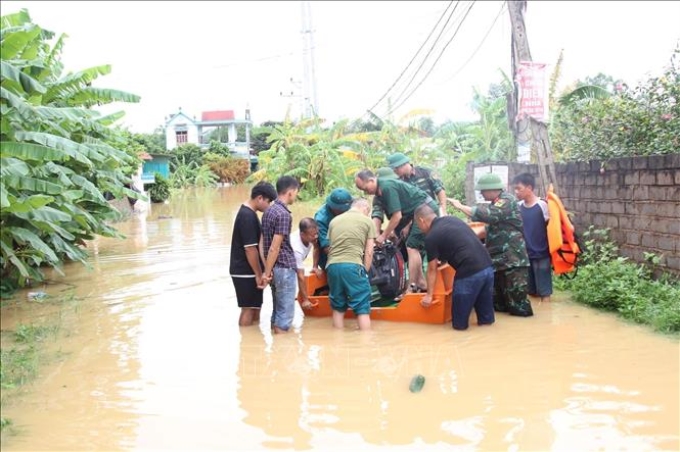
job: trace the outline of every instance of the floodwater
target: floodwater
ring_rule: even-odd
[[[449,325],[373,322],[373,331],[362,335],[349,320],[344,331],[333,331],[330,319],[296,316],[294,333],[272,336],[267,326],[272,303],[267,289],[261,327],[239,329],[236,302],[228,270],[231,227],[239,205],[250,193],[245,186],[184,195],[118,225],[127,240],[100,239],[92,244],[91,271],[75,264],[67,267],[67,276],[44,288],[51,294],[72,286],[80,300],[77,313],[63,329],[69,333],[51,345],[64,358],[44,366],[38,379],[2,410],[13,422],[15,434],[4,437],[3,451],[36,450],[301,450],[313,449],[511,451],[680,450],[679,381],[679,342],[556,297],[551,303],[534,304],[534,318],[497,317],[496,325],[456,333]],[[28,321],[44,307],[33,304],[2,311],[3,331]],[[408,392],[409,382],[417,372],[427,377],[423,391],[415,394]],[[294,205],[295,218],[314,213],[313,205]]]

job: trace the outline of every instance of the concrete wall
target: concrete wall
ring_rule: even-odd
[[[663,255],[661,265],[666,270],[680,276],[680,154],[613,159],[605,162],[598,161],[561,164],[555,165],[560,189],[557,193],[568,210],[574,214],[572,218],[578,231],[586,231],[591,224],[597,229],[609,228],[611,238],[619,245],[621,254],[639,262],[643,261],[645,252]],[[512,163],[507,165],[509,182],[517,174],[527,171],[538,177],[537,165]],[[466,198],[468,203],[473,202],[474,196],[472,177],[473,169],[469,167],[466,185]],[[469,165],[473,167],[486,165]]]

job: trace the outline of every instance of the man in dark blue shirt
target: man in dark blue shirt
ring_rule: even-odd
[[[541,302],[548,302],[552,293],[552,269],[550,252],[547,233],[547,223],[550,218],[547,202],[534,194],[535,178],[531,173],[523,173],[516,176],[513,180],[515,195],[520,202],[519,207],[522,218],[524,235],[528,257],[530,262],[530,268],[528,280],[528,294],[541,297]]]

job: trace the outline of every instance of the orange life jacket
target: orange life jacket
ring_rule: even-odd
[[[554,193],[552,184],[549,185],[547,196],[547,201],[550,218],[547,225],[548,241],[552,265],[554,273],[558,275],[568,273],[576,270],[579,255],[581,251],[576,239],[574,231],[574,227],[560,198]]]

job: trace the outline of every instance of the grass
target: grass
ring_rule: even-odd
[[[596,230],[592,228],[583,235],[587,238],[586,249],[577,276],[572,280],[557,278],[554,283],[556,289],[569,291],[576,302],[606,311],[615,312],[623,318],[634,323],[646,325],[658,332],[680,337],[680,283],[677,278],[660,272],[659,265],[662,257],[646,252],[644,263],[636,263],[618,255],[618,247],[608,239],[608,230]]]
[[[29,323],[19,323],[11,330],[0,330],[0,403],[4,408],[9,401],[17,395],[22,387],[33,380],[38,376],[41,366],[61,357],[59,353],[50,351],[46,345],[55,342],[57,338],[67,333],[64,329],[64,319],[66,314],[78,311],[79,302],[72,292],[56,296],[44,298],[39,301],[18,301],[14,299],[2,299],[2,308],[6,309],[10,307],[21,309],[31,304],[42,304],[44,308],[39,308],[40,313]],[[4,434],[12,425],[11,419],[0,416],[0,429]]]

